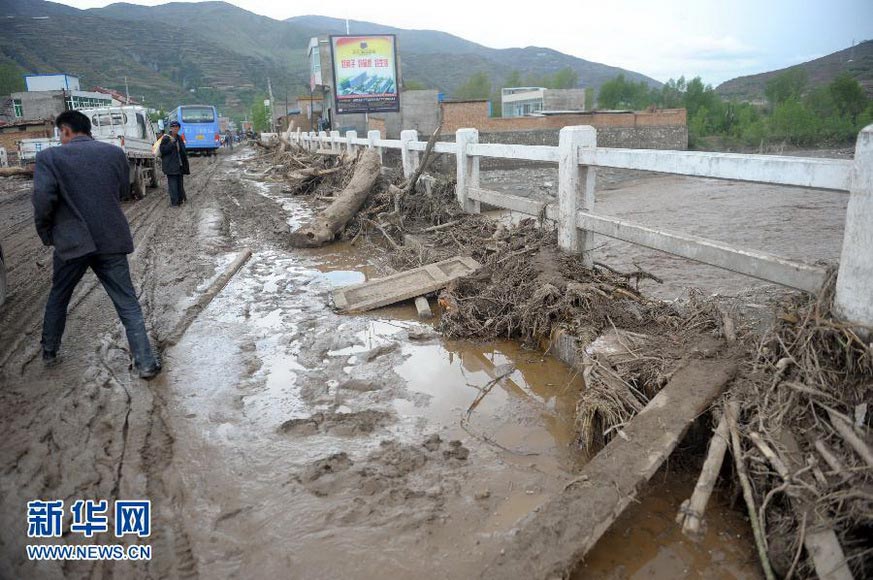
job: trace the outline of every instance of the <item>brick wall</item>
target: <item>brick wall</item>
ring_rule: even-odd
[[[41,124],[21,126],[14,126],[0,127],[0,147],[6,148],[9,164],[15,164],[19,161],[17,153],[18,149],[17,144],[19,140],[24,139],[51,137],[53,134],[53,129],[51,123]]]
[[[649,112],[626,112],[618,113],[598,112],[536,117],[494,118],[488,116],[488,101],[442,102],[443,124],[443,131],[451,134],[461,128],[476,128],[482,133],[518,132],[522,131],[553,130],[567,126],[590,125],[596,128],[617,127],[633,128],[642,127],[686,126],[687,122],[685,109],[672,109]]]
[[[666,126],[648,126],[626,127],[615,126],[597,127],[597,145],[604,147],[618,147],[644,149],[646,148],[683,150],[687,148],[687,127],[679,125]],[[559,139],[559,129],[550,129],[546,130],[490,132],[480,132],[479,141],[483,143],[496,143],[530,145],[540,145],[557,146]],[[454,137],[447,134],[446,139],[453,142]]]

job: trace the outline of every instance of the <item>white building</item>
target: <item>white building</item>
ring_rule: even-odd
[[[80,86],[78,77],[65,74],[36,74],[25,76],[26,89],[30,92],[41,91],[59,91],[63,90],[70,91],[76,91],[80,90]]]
[[[65,74],[38,74],[25,76],[27,91],[12,93],[13,115],[16,121],[45,120],[51,120],[65,110],[76,110],[121,104],[109,93],[81,90],[78,77]]]
[[[581,88],[575,89],[550,89],[543,87],[509,87],[501,90],[502,117],[521,117],[539,113],[543,111],[562,112],[580,112],[585,110],[585,89]]]

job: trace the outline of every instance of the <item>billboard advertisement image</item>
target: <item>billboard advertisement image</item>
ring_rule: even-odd
[[[394,35],[356,35],[352,36],[331,36],[334,80],[334,94],[337,114],[399,111],[399,93],[397,77],[396,41]]]

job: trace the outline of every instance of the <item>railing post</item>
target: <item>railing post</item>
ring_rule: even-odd
[[[844,234],[844,238],[836,285],[835,304],[836,313],[847,321],[873,327],[873,123],[862,129],[857,138]],[[864,330],[864,335],[873,336],[869,330]]]
[[[593,211],[594,204],[595,171],[593,167],[579,165],[579,151],[581,147],[592,148],[596,147],[596,130],[590,126],[573,126],[561,128],[559,135],[559,165],[558,202],[559,214],[558,235],[559,247],[566,252],[576,254],[581,252],[583,256],[583,263],[590,266],[592,262],[591,251],[593,247],[593,232],[578,232],[576,221],[577,211]]]
[[[310,151],[314,153],[318,148],[318,134],[314,130],[310,132]]]
[[[330,132],[330,147],[331,151],[337,153],[340,151],[341,145],[338,140],[340,137],[340,133],[337,129]]]
[[[479,187],[479,156],[472,156],[467,153],[467,145],[478,143],[478,129],[464,128],[456,131],[456,146],[457,172],[456,195],[458,202],[466,213],[480,213],[480,202],[469,198],[469,187]]]
[[[355,154],[357,147],[355,141],[357,138],[357,133],[354,129],[346,132],[347,146],[347,150],[350,156],[352,156]]]
[[[382,160],[382,149],[375,144],[381,139],[381,135],[379,130],[369,130],[367,134],[368,142],[368,149],[376,149],[377,153],[378,153],[380,158],[380,163]]]
[[[316,151],[326,146],[328,142],[329,137],[326,131],[318,131],[318,139],[316,145]]]
[[[401,153],[403,173],[405,178],[411,178],[418,166],[418,152],[410,149],[410,143],[418,140],[418,135],[416,130],[402,130],[400,135],[401,147]]]

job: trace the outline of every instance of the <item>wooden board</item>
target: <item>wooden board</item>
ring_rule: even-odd
[[[693,360],[675,373],[670,381],[623,430],[627,438],[616,437],[585,466],[575,481],[536,512],[529,515],[498,556],[480,576],[490,579],[524,578],[533,580],[561,578],[586,554],[628,505],[634,501],[638,492],[671,453],[689,426],[712,402],[721,393],[736,371],[736,364],[731,361],[709,360]]]
[[[378,279],[338,289],[333,292],[333,300],[337,309],[344,312],[361,312],[407,300],[441,289],[453,280],[471,274],[479,268],[480,264],[470,257],[455,257],[446,260]]]

